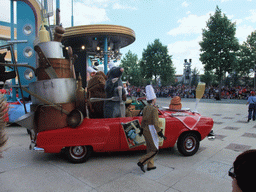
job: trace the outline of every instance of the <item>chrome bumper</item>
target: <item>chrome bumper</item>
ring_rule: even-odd
[[[36,144],[32,141],[29,147],[30,150],[41,152],[44,152],[44,149],[42,148],[36,147]]]
[[[211,132],[207,135],[209,136],[207,136],[209,140],[214,140],[215,138],[215,136],[212,129]]]

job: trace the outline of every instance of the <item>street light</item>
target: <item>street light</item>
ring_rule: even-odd
[[[192,59],[189,59],[189,62],[187,62],[187,59],[184,59],[184,70],[185,82],[186,84],[190,84],[190,80],[191,68]]]

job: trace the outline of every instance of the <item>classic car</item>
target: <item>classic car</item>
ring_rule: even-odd
[[[58,153],[62,151],[66,153],[68,160],[73,163],[81,163],[86,161],[90,156],[92,152],[109,152],[124,151],[145,150],[146,147],[143,141],[143,136],[138,137],[139,128],[142,118],[143,108],[142,110],[133,110],[134,117],[107,118],[97,119],[84,118],[81,124],[77,128],[65,127],[60,129],[48,130],[37,133],[36,139],[32,140],[30,147],[31,149],[48,153]],[[200,142],[208,136],[212,136],[213,119],[209,117],[205,117],[196,112],[193,112],[187,109],[183,110],[170,110],[167,108],[158,108],[159,117],[161,121],[161,127],[167,139],[165,140],[160,140],[160,149],[165,148],[172,148],[177,142],[177,147],[180,153],[186,156],[192,156],[198,151]],[[145,106],[147,102],[141,98],[136,100]],[[139,140],[134,140],[137,136]],[[130,132],[132,128],[133,132]]]

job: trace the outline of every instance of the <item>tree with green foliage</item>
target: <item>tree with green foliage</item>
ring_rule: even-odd
[[[142,54],[142,58],[140,62],[141,73],[143,78],[150,79],[154,79],[154,84],[157,84],[157,79],[160,78],[161,84],[163,86],[167,86],[174,82],[175,76],[175,68],[173,67],[172,60],[170,55],[168,55],[168,51],[167,46],[161,45],[163,44],[157,38],[153,43],[148,45],[146,49],[144,49]]]
[[[246,43],[247,43],[252,51],[253,52],[255,53],[256,51],[256,29],[255,31],[251,33],[252,34],[248,36],[247,39]]]
[[[213,84],[214,76],[213,72],[211,71],[206,71],[206,69],[203,75],[202,75],[200,79],[201,79],[202,82],[206,83],[206,86],[211,86]]]
[[[124,72],[122,76],[122,80],[125,81],[130,81],[128,82],[132,85],[139,86],[141,85],[142,78],[141,75],[140,68],[138,60],[138,58],[137,54],[133,54],[129,49],[128,54],[127,52],[122,60],[121,59],[120,67],[122,67],[124,68]]]
[[[191,86],[197,86],[197,85],[199,81],[199,70],[198,72],[197,68],[194,68],[192,71],[191,82]]]
[[[234,86],[238,82],[237,79],[244,77],[245,82],[248,86],[250,77],[251,69],[253,70],[255,69],[256,61],[256,31],[254,31],[248,36],[246,41],[241,45],[240,46],[239,50],[237,53],[237,59],[238,65],[235,66],[234,71],[236,75],[236,79],[234,79]]]
[[[237,53],[237,61],[238,65],[235,66],[233,73],[235,73],[237,78],[235,79],[234,80],[234,84],[235,86],[238,82],[238,79],[242,77],[244,77],[245,81],[247,81],[247,85],[248,83],[249,78],[251,71],[250,73],[250,69],[254,69],[254,64],[251,59],[251,53],[250,49],[249,49],[247,44],[245,42],[241,45],[240,46],[239,50]]]
[[[203,29],[202,37],[202,41],[199,43],[201,47],[200,52],[201,50],[200,60],[204,66],[205,71],[213,71],[217,76],[219,84],[222,84],[222,78],[225,76],[226,72],[231,72],[235,68],[237,63],[236,60],[236,52],[239,48],[238,40],[235,36],[236,30],[235,23],[233,23],[228,19],[226,15],[222,13],[217,5],[216,10],[214,15],[210,16],[210,18],[207,22],[207,26],[206,29]]]

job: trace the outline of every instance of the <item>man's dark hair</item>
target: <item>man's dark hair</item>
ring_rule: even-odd
[[[251,192],[252,189],[255,188],[256,174],[256,151],[254,148],[253,150],[249,150],[244,152],[237,157],[233,164],[234,166],[234,172],[236,176],[237,183],[240,188],[243,192]]]

